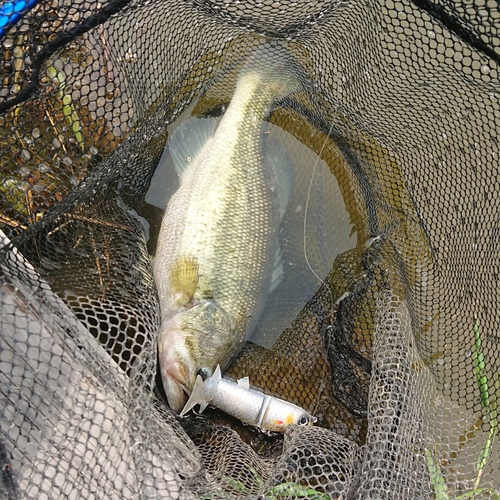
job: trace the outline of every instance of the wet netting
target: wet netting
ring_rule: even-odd
[[[301,0],[49,0],[2,2],[0,9],[0,500],[182,498],[436,499],[499,498],[500,244],[499,107],[500,11],[497,0],[345,0],[308,2]],[[170,409],[160,376],[157,343],[162,315],[153,261],[166,202],[179,185],[166,141],[190,117],[222,121],[246,67],[268,67],[283,60],[299,83],[293,92],[270,99],[261,125],[268,149],[276,142],[294,171],[292,193],[280,232],[284,279],[270,295],[260,323],[223,368],[224,378],[248,377],[253,388],[297,405],[317,417],[314,426],[289,426],[284,434],[265,433],[214,408],[180,417]],[[283,72],[276,70],[270,80],[279,82]]]

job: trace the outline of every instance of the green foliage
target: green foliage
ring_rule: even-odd
[[[500,396],[500,383],[497,371],[493,376],[493,380],[489,379],[487,373],[487,361],[483,351],[479,326],[476,314],[474,317],[474,346],[472,359],[474,363],[474,369],[482,405],[484,409],[484,414],[489,416],[489,422],[490,426],[487,438],[479,455],[476,465],[476,478],[473,490],[467,492],[457,497],[457,500],[463,500],[474,497],[481,494],[489,494],[491,499],[495,500],[499,500],[499,493],[495,492],[479,487],[486,466],[491,455],[495,437],[498,432],[498,408],[497,403]],[[426,461],[436,500],[448,500],[449,498],[447,487],[443,477],[441,471],[438,461],[434,459],[430,451],[426,449]]]

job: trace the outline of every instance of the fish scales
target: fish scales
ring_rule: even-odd
[[[223,367],[236,352],[247,334],[253,330],[261,314],[272,283],[279,243],[278,237],[281,212],[277,174],[263,150],[262,123],[274,101],[300,88],[295,73],[279,58],[272,61],[250,61],[240,74],[232,101],[214,133],[206,140],[193,157],[185,154],[186,165],[180,175],[180,186],[169,202],[162,222],[154,265],[154,272],[160,300],[162,323],[159,335],[159,349],[160,371],[169,403],[174,411],[180,411],[192,389],[199,368],[211,373],[219,363]],[[191,133],[199,133],[204,127],[204,119],[192,119]],[[179,150],[182,156],[184,148],[181,143]],[[186,141],[197,142],[186,135]]]

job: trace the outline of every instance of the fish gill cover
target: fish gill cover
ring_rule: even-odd
[[[41,2],[10,25],[0,39],[0,221],[2,229],[0,323],[0,498],[439,498],[498,498],[500,486],[498,425],[499,369],[498,244],[499,12],[498,2],[357,1],[313,2],[138,1],[70,1]],[[315,426],[291,426],[282,437],[264,435],[217,411],[179,418],[168,407],[159,377],[157,343],[162,314],[152,264],[166,201],[179,187],[166,141],[192,119],[223,121],[237,89],[238,77],[250,59],[278,52],[293,60],[303,90],[269,102],[261,132],[270,148],[283,148],[294,172],[292,191],[278,231],[283,257],[283,280],[269,295],[261,320],[226,370],[225,377],[249,377],[252,387],[301,407],[319,419]],[[150,203],[153,184],[163,192],[161,203]]]

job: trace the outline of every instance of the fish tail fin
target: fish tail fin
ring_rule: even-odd
[[[202,413],[208,405],[212,399],[218,383],[221,379],[221,373],[220,366],[218,365],[212,376],[205,381],[203,379],[199,374],[197,376],[192,392],[186,404],[180,413],[180,416],[183,416],[199,403],[200,407],[200,413]]]

